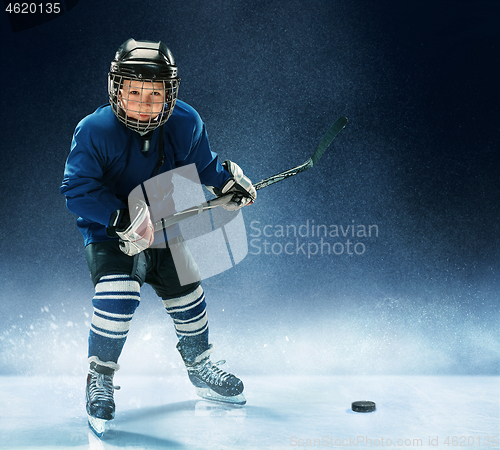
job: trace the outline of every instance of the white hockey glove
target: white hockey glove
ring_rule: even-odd
[[[242,170],[236,163],[229,161],[225,161],[223,164],[224,168],[229,172],[231,176],[219,190],[219,188],[207,186],[208,189],[216,195],[220,196],[231,193],[235,193],[234,194],[230,201],[222,206],[227,210],[231,211],[235,211],[245,206],[253,203],[257,197],[257,193],[249,178],[244,175]]]
[[[139,200],[128,210],[120,210],[113,214],[108,229],[108,235],[113,235],[113,231],[120,239],[120,248],[122,252],[129,256],[133,256],[141,252],[151,246],[154,241],[154,228],[151,221],[148,207],[144,201]]]

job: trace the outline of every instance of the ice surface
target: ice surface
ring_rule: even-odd
[[[116,417],[101,442],[88,429],[83,396],[84,377],[0,377],[0,448],[9,450],[36,449],[167,449],[174,448],[197,449],[265,449],[310,448],[388,447],[395,449],[422,448],[437,448],[498,449],[500,377],[444,376],[387,376],[365,377],[335,376],[313,377],[243,377],[247,404],[243,407],[226,406],[199,399],[186,377],[135,377],[118,373],[114,381],[123,388],[114,394],[117,405]],[[377,412],[364,414],[351,412],[350,405],[355,400],[371,400],[377,403]]]

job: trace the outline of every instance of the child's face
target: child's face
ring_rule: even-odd
[[[162,82],[157,82],[133,80],[125,80],[122,89],[120,89],[119,99],[127,117],[143,122],[147,122],[153,120],[162,112],[165,101],[165,90]]]

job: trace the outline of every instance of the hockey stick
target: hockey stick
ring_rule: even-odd
[[[348,120],[345,116],[341,116],[334,123],[327,132],[309,159],[302,164],[298,166],[262,180],[254,184],[255,189],[258,190],[288,178],[313,167],[321,157],[337,135],[345,126]],[[233,192],[203,203],[194,207],[189,208],[174,214],[167,218],[158,220],[154,224],[154,230],[157,231],[164,229],[181,221],[199,214],[203,212],[227,203],[232,199]]]

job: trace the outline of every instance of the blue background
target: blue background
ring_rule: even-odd
[[[239,373],[338,374],[499,374],[499,106],[499,3],[494,1],[264,1],[102,2],[86,0],[52,21],[13,33],[7,14],[2,12],[1,178],[0,339],[0,374],[74,373],[86,370],[86,343],[93,291],[84,258],[82,239],[58,189],[74,129],[79,120],[107,101],[107,73],[116,48],[129,37],[165,41],[174,54],[182,78],[179,97],[197,109],[207,126],[213,150],[239,164],[254,182],[305,161],[337,116],[346,115],[350,120],[316,168],[260,191],[257,202],[243,211],[250,242],[268,224],[267,230],[309,224],[378,226],[378,236],[351,239],[365,245],[363,255],[288,255],[278,249],[296,238],[268,237],[270,255],[256,240],[245,260],[229,271],[205,281],[212,338],[217,350]],[[173,327],[151,289],[146,286],[121,361],[128,371],[163,373],[179,369]],[[299,242],[320,244],[318,237],[309,235]],[[331,245],[346,238],[326,238]]]

